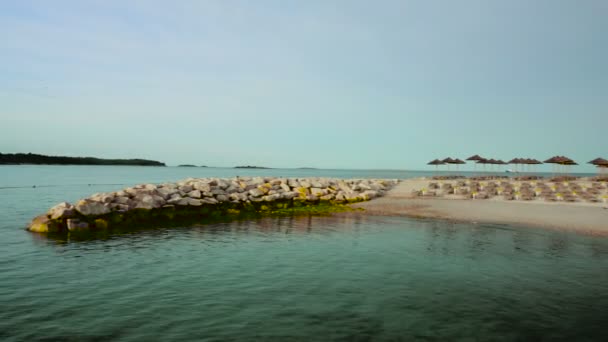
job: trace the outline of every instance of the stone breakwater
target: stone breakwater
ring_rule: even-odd
[[[252,178],[237,178],[230,179],[209,178],[201,179],[188,179],[174,183],[154,184],[144,184],[109,193],[99,193],[80,200],[74,204],[63,202],[51,208],[48,212],[33,219],[28,228],[30,231],[44,233],[62,233],[84,231],[100,231],[116,228],[134,228],[142,226],[202,223],[210,219],[222,219],[295,208],[314,208],[318,206],[333,206],[370,200],[380,196],[397,184],[399,180],[361,179],[338,179],[316,178],[305,179],[269,178],[258,177]]]

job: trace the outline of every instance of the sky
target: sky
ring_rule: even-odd
[[[582,164],[596,157],[608,157],[608,0],[560,0],[362,1],[350,0],[264,1],[163,1],[9,0],[0,2],[0,153],[28,152],[57,155],[155,159],[171,165],[190,164],[217,166],[254,165],[273,167],[297,167],[430,170],[426,163],[434,158],[457,157],[463,159],[475,153],[490,158],[530,157],[544,160],[556,154],[568,156]],[[581,165],[577,171],[593,171],[590,165]]]

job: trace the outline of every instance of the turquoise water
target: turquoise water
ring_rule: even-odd
[[[181,168],[24,166],[6,166],[0,168],[0,341],[65,340],[69,341],[264,340],[410,341],[414,340],[599,341],[608,339],[608,239],[547,230],[499,225],[477,225],[388,217],[369,217],[353,214],[336,217],[275,218],[187,228],[151,230],[102,240],[79,242],[50,240],[22,230],[28,220],[58,201],[77,199],[95,192],[113,190],[137,183],[169,181],[194,176],[265,175],[405,178],[422,174],[393,171],[188,169]]]

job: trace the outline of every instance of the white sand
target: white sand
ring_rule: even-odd
[[[502,223],[531,226],[539,226],[548,228],[574,230],[580,232],[602,235],[608,235],[608,212],[607,205],[602,203],[574,202],[546,202],[541,200],[525,201],[507,201],[498,196],[491,199],[463,199],[463,196],[447,196],[439,198],[424,198],[413,195],[411,191],[429,187],[430,179],[412,179],[403,181],[383,197],[354,205],[365,209],[367,213],[381,215],[401,215],[413,217],[436,218],[472,222]]]

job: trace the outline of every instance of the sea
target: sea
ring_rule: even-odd
[[[51,239],[24,230],[29,220],[57,203],[138,184],[169,182],[191,177],[273,176],[290,177],[381,178],[401,179],[432,175],[428,172],[384,170],[252,169],[161,167],[95,166],[0,166],[0,341],[608,341],[608,238],[548,229],[494,224],[471,224],[434,220],[352,214],[271,218],[168,229],[159,228],[112,236],[97,240],[72,241],[67,238]]]

